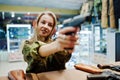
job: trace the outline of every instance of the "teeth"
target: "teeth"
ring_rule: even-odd
[[[47,33],[49,31],[45,29],[40,30]]]
[[[42,30],[43,32],[47,32],[47,30]]]

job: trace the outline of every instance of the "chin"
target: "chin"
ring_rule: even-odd
[[[42,37],[47,37],[49,35],[42,34],[38,35]]]

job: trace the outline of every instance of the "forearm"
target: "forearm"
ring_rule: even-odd
[[[39,50],[39,54],[43,57],[45,57],[55,53],[59,51],[59,50],[56,44],[54,43],[56,42],[51,42],[53,43],[46,44],[40,47]]]
[[[39,48],[39,52],[42,57],[48,56],[55,53],[59,51],[63,51],[68,48],[69,49],[70,48],[74,48],[75,45],[78,38],[79,37],[68,35],[63,35],[67,32],[63,30],[63,31],[60,32],[59,35],[55,41],[48,44],[43,45]],[[68,31],[68,32],[72,31],[76,31],[76,29],[72,28],[71,30],[71,27],[69,31],[69,28],[66,28],[68,29],[64,29]],[[72,50],[68,50],[69,53],[72,53],[74,51]]]

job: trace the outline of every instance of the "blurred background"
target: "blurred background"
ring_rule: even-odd
[[[109,19],[111,18],[110,11],[107,7],[103,6],[106,4],[104,0],[0,0],[0,73],[1,71],[0,76],[5,75],[7,75],[7,72],[12,69],[16,69],[21,68],[25,70],[27,64],[23,61],[23,57],[21,53],[21,44],[23,40],[29,39],[32,35],[33,31],[33,27],[32,25],[33,21],[41,11],[49,10],[54,12],[56,14],[58,22],[56,28],[57,32],[55,33],[53,37],[56,35],[59,30],[63,26],[63,22],[64,22],[74,17],[79,15],[83,15],[87,13],[91,14],[90,15],[89,19],[80,25],[80,32],[78,32],[80,39],[77,41],[81,44],[75,46],[75,49],[70,60],[66,65],[69,68],[73,68],[74,64],[81,63],[89,64],[104,63],[119,61],[120,59],[120,52],[119,45],[120,35],[119,30],[120,30],[119,26],[120,24],[119,17],[120,19],[120,14],[118,5],[120,4],[120,0],[114,0],[114,4],[113,5],[114,11],[111,11],[111,14],[114,14],[114,19]],[[103,14],[105,10],[109,10],[107,15]],[[104,21],[105,17],[108,21]],[[116,25],[111,25],[113,23]]]

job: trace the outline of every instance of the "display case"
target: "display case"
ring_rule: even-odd
[[[100,64],[103,63],[101,64],[107,63],[107,57],[106,52],[107,54],[106,48],[107,44],[106,39],[107,29],[104,29],[102,28],[100,23],[94,23],[96,24],[92,24],[92,28],[93,38],[93,48],[94,46],[93,51],[93,61],[94,63],[98,63]]]
[[[94,24],[83,24],[81,25],[81,29],[79,33],[79,45],[76,46],[73,54],[72,55],[71,62],[69,66],[72,64],[81,63],[87,64],[100,63],[105,63],[107,62],[106,57],[106,48],[107,44],[106,41],[106,37],[107,29],[102,29],[100,23],[96,23]]]
[[[93,40],[94,45],[94,49],[93,47],[95,53],[101,53],[106,54],[106,45],[107,45],[106,41],[106,37],[107,29],[105,29],[101,28],[101,27],[100,23],[95,23],[97,24],[92,24]]]
[[[80,39],[79,43],[80,41],[79,45],[80,43],[79,48],[79,53],[80,61],[78,62],[87,63],[85,64],[90,64],[91,63],[91,59],[93,54],[92,55],[93,51],[93,39],[92,34],[93,36],[91,29],[91,25],[85,25],[81,27],[81,30],[79,36],[80,37],[79,41]]]
[[[100,24],[95,24],[91,25],[93,26],[93,32],[94,36],[93,34],[94,39],[93,37],[94,43],[94,51],[96,52],[100,52],[100,48],[101,44],[100,39],[101,41],[101,35],[102,31],[101,33],[101,28]]]
[[[7,51],[9,52],[14,51],[19,49],[22,41],[26,39],[29,39],[31,35],[31,25],[29,24],[7,24]]]
[[[108,62],[113,62],[120,61],[120,32],[109,32],[111,31],[107,32],[107,58]]]

